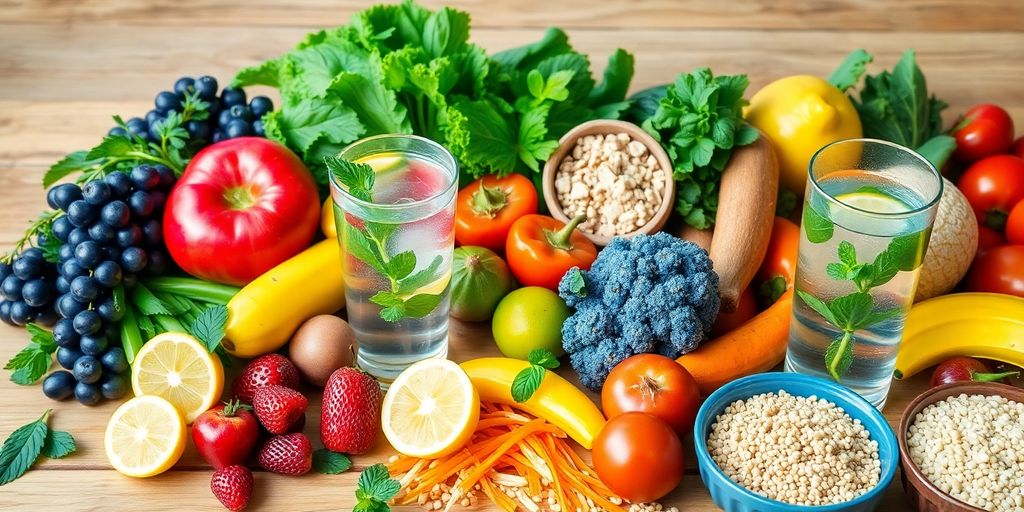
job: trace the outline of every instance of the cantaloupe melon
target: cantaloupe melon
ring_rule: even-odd
[[[978,227],[976,218],[966,198],[951,181],[944,179],[944,190],[937,212],[930,240],[920,273],[919,282],[914,301],[922,301],[951,291],[967,272],[976,253],[978,244]]]

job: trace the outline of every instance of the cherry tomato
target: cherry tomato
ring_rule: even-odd
[[[454,238],[461,245],[482,246],[499,253],[504,250],[507,236],[512,224],[521,216],[537,213],[538,199],[535,187],[529,179],[520,174],[510,174],[503,177],[488,175],[473,182],[459,191],[456,202],[455,228]]]
[[[593,463],[599,477],[613,492],[630,501],[640,503],[656,501],[675,489],[682,480],[684,468],[683,448],[679,438],[670,426],[655,416],[644,412],[628,412],[610,419],[595,439],[593,446]]]
[[[758,313],[758,306],[754,291],[752,287],[748,287],[740,295],[736,311],[731,313],[720,312],[715,321],[712,327],[711,337],[717,337],[733,330],[746,322]]]
[[[1000,293],[1024,297],[1024,245],[1004,245],[990,250],[976,258],[967,276],[966,289],[973,292],[985,292]]]
[[[971,108],[965,113],[961,122],[962,127],[954,132],[957,146],[954,156],[959,161],[963,163],[971,163],[989,156],[1006,153],[1012,144],[1014,131],[1013,122],[1009,114],[999,106],[991,104],[981,104]]]
[[[509,231],[505,247],[507,262],[511,271],[520,284],[527,286],[540,286],[557,291],[559,283],[566,272],[574,266],[587,271],[597,257],[597,248],[577,227],[583,220],[583,216],[577,216],[567,224],[548,216],[534,214],[524,216],[515,221]]]
[[[986,363],[972,357],[960,356],[955,356],[937,365],[933,372],[930,383],[932,387],[955,382],[1003,382],[1006,378],[1017,376],[1021,373],[1016,371],[994,373]]]
[[[978,249],[975,257],[977,257],[992,249],[1001,246],[1006,245],[1007,241],[1003,235],[1003,234],[996,230],[983,225],[979,225]]]
[[[800,237],[800,229],[798,225],[788,219],[776,216],[774,222],[772,232],[767,251],[755,280],[757,284],[756,294],[761,306],[765,308],[775,302],[794,282]]]
[[[1007,218],[1006,231],[1006,235],[1007,241],[1011,244],[1024,244],[1024,201],[1020,201],[1011,211]]]
[[[971,165],[958,181],[957,186],[965,195],[980,222],[1001,232],[1005,225],[1005,217],[1014,206],[1024,198],[1024,159],[1009,155],[997,155],[983,159]]]
[[[655,354],[640,354],[628,358],[614,367],[602,388],[601,395],[603,411],[608,418],[613,418],[627,412],[639,411],[653,414],[671,426],[680,437],[684,436],[692,430],[699,404],[700,393],[697,383],[687,370],[671,358]]]
[[[1010,149],[1009,153],[1024,159],[1024,135],[1015,140]]]

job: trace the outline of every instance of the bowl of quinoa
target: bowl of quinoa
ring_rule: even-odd
[[[999,383],[959,382],[928,389],[909,404],[902,417],[898,435],[901,452],[902,479],[905,492],[920,511],[1017,512],[1024,510],[1024,389]]]
[[[576,126],[562,137],[558,147],[545,163],[542,178],[542,190],[545,203],[553,217],[567,223],[579,214],[586,217],[579,227],[580,231],[598,246],[605,246],[616,236],[626,237],[657,232],[665,225],[674,207],[675,185],[671,160],[661,145],[641,128],[629,122],[614,120],[592,120]]]
[[[881,413],[853,391],[821,378],[791,373],[765,373],[742,378],[727,384],[709,396],[698,412],[694,433],[695,450],[702,479],[716,505],[728,512],[869,511],[877,508],[899,465],[899,452],[895,434]]]

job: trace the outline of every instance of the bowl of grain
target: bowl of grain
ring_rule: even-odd
[[[613,120],[595,120],[578,125],[561,138],[558,148],[546,162],[542,178],[544,199],[552,216],[566,223],[578,215],[587,216],[578,229],[596,244],[604,247],[616,236],[631,237],[640,234],[651,234],[661,229],[668,220],[674,202],[675,188],[670,157],[656,140],[635,124]]]
[[[988,512],[1024,511],[1024,389],[998,383],[958,382],[931,388],[914,399],[904,411],[898,431],[903,487],[911,501],[922,512],[947,512],[951,511]]]
[[[871,511],[877,508],[899,465],[899,455],[896,436],[882,414],[858,394],[831,381],[802,374],[773,372],[748,376],[729,383],[712,393],[698,411],[694,431],[694,440],[700,475],[715,504],[727,512],[806,512]]]

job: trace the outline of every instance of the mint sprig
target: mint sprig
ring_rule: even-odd
[[[856,331],[868,328],[897,316],[902,310],[898,307],[876,309],[877,304],[870,294],[871,289],[888,283],[901,271],[912,271],[921,264],[926,246],[928,230],[893,238],[885,250],[881,252],[869,263],[859,261],[855,246],[849,241],[841,241],[837,249],[837,261],[826,264],[826,272],[830,278],[839,281],[853,281],[858,291],[826,301],[820,299],[802,290],[796,292],[803,302],[828,322],[842,331],[828,346],[824,357],[826,368],[832,378],[838,382],[852,365]],[[804,217],[805,230],[811,243],[820,243],[831,238],[833,229],[831,221],[816,213],[811,214],[812,225],[808,226],[808,211],[814,211],[807,206]]]
[[[326,156],[324,161],[327,168],[334,178],[348,189],[349,194],[363,201],[372,202],[372,191],[375,180],[375,171],[369,164],[352,162],[337,156]]]
[[[383,464],[378,463],[367,468],[359,475],[356,492],[357,503],[352,512],[386,512],[390,510],[388,502],[393,499],[401,489],[401,485],[397,480],[391,479],[387,467]]]
[[[48,370],[52,363],[52,355],[58,348],[51,332],[34,324],[27,324],[26,329],[31,337],[29,344],[5,364],[4,369],[12,371],[11,381],[20,385],[31,385],[38,381]]]
[[[514,400],[519,403],[529,400],[542,384],[548,370],[558,368],[561,362],[549,351],[545,349],[533,349],[528,356],[529,366],[518,373],[511,384],[511,393]]]
[[[73,437],[67,432],[49,430],[48,422],[53,410],[47,410],[39,419],[15,430],[4,442],[0,450],[0,487],[22,476],[41,455],[51,458],[61,458],[74,452],[76,448]]]

